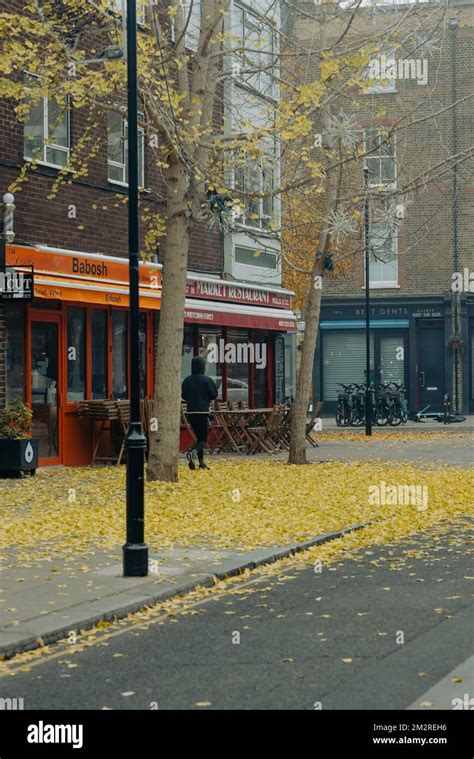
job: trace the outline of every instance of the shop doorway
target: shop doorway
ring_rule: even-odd
[[[31,406],[33,412],[32,429],[32,434],[38,441],[40,463],[44,465],[60,463],[60,418],[59,407],[61,380],[60,341],[60,315],[49,314],[38,318],[33,318],[31,322],[30,359],[31,363],[30,378]]]
[[[429,406],[429,412],[442,412],[445,389],[445,344],[444,323],[440,321],[428,321],[419,323],[417,332],[418,358],[418,394],[419,410]]]

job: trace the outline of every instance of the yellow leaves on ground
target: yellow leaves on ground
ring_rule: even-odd
[[[303,540],[350,525],[376,520],[376,524],[368,529],[375,542],[401,537],[444,521],[473,513],[473,473],[465,469],[446,467],[436,470],[419,468],[409,463],[395,465],[367,462],[317,464],[295,467],[276,461],[236,461],[222,460],[213,462],[211,471],[193,473],[183,466],[178,483],[148,483],[146,487],[146,541],[154,551],[177,544],[248,548],[269,545],[280,545]],[[24,556],[46,559],[96,547],[117,548],[123,544],[125,519],[125,468],[40,470],[35,478],[0,482],[2,525],[0,532],[0,548],[13,547],[24,550]],[[428,486],[428,509],[421,511],[414,505],[373,505],[369,503],[369,487],[381,484]],[[35,546],[34,552],[25,550]]]

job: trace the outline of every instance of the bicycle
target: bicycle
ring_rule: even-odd
[[[339,392],[336,406],[335,417],[337,426],[347,427],[351,424],[353,413],[353,404],[352,400],[353,390],[353,385],[345,385],[341,383],[336,383],[343,388],[343,392]]]

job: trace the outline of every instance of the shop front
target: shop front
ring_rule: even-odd
[[[127,399],[129,386],[128,345],[128,264],[125,260],[70,251],[12,246],[7,249],[7,265],[21,271],[23,266],[34,266],[34,298],[29,304],[13,303],[6,304],[6,402],[11,403],[16,397],[26,401],[33,410],[33,436],[38,440],[41,465],[61,464],[74,466],[90,463],[97,431],[91,421],[79,417],[78,402],[85,400]],[[157,264],[140,264],[140,373],[142,398],[151,397],[153,393],[154,312],[160,307],[161,270]]]
[[[43,247],[7,246],[7,266],[19,272],[34,267],[34,296],[30,303],[11,302],[5,305],[6,333],[6,403],[20,397],[33,409],[33,435],[39,443],[40,465],[85,465],[90,464],[98,433],[97,424],[79,416],[79,402],[86,400],[123,400],[129,398],[128,331],[128,263],[125,259]],[[291,308],[291,295],[288,291],[254,286],[244,286],[222,280],[188,275],[182,362],[183,377],[190,372],[192,355],[204,355],[208,362],[208,372],[215,378],[221,400],[246,402],[251,407],[267,407],[284,400],[288,383],[285,364],[285,335],[295,330],[295,318]],[[161,268],[160,264],[140,263],[140,373],[142,398],[152,398],[154,393],[154,357],[155,335],[161,300]],[[188,443],[183,429],[181,444]]]
[[[402,301],[379,299],[371,305],[370,319],[371,337],[371,378],[377,385],[390,382],[402,383],[407,389],[410,408],[417,410],[428,408],[430,412],[442,412],[445,393],[454,393],[451,373],[452,355],[449,339],[452,329],[451,298],[441,296],[436,298],[406,298]],[[318,347],[314,369],[314,399],[325,401],[325,413],[333,413],[340,388],[339,384],[364,383],[366,379],[365,338],[365,305],[360,302],[325,299],[322,306]]]
[[[294,380],[290,372],[289,362],[285,359],[287,336],[296,330],[295,316],[291,309],[291,292],[285,290],[231,282],[215,278],[207,278],[189,274],[185,312],[185,327],[182,354],[182,378],[190,374],[192,357],[200,355],[206,358],[209,374],[216,383],[221,401],[248,403],[250,408],[267,408],[276,403],[284,403],[288,396],[290,385]],[[182,436],[182,446],[186,446],[188,441],[186,436]]]

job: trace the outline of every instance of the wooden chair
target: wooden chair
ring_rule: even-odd
[[[253,440],[252,444],[248,450],[248,454],[256,454],[261,448],[265,452],[271,454],[276,453],[278,450],[273,440],[275,429],[279,423],[282,415],[282,411],[286,407],[276,404],[270,413],[264,425],[248,427],[247,430]]]
[[[310,421],[306,423],[306,439],[314,448],[319,447],[319,444],[312,438],[311,433],[313,430],[316,421],[320,415],[324,404],[323,402],[319,401],[315,407],[313,403],[313,410],[311,416]]]

